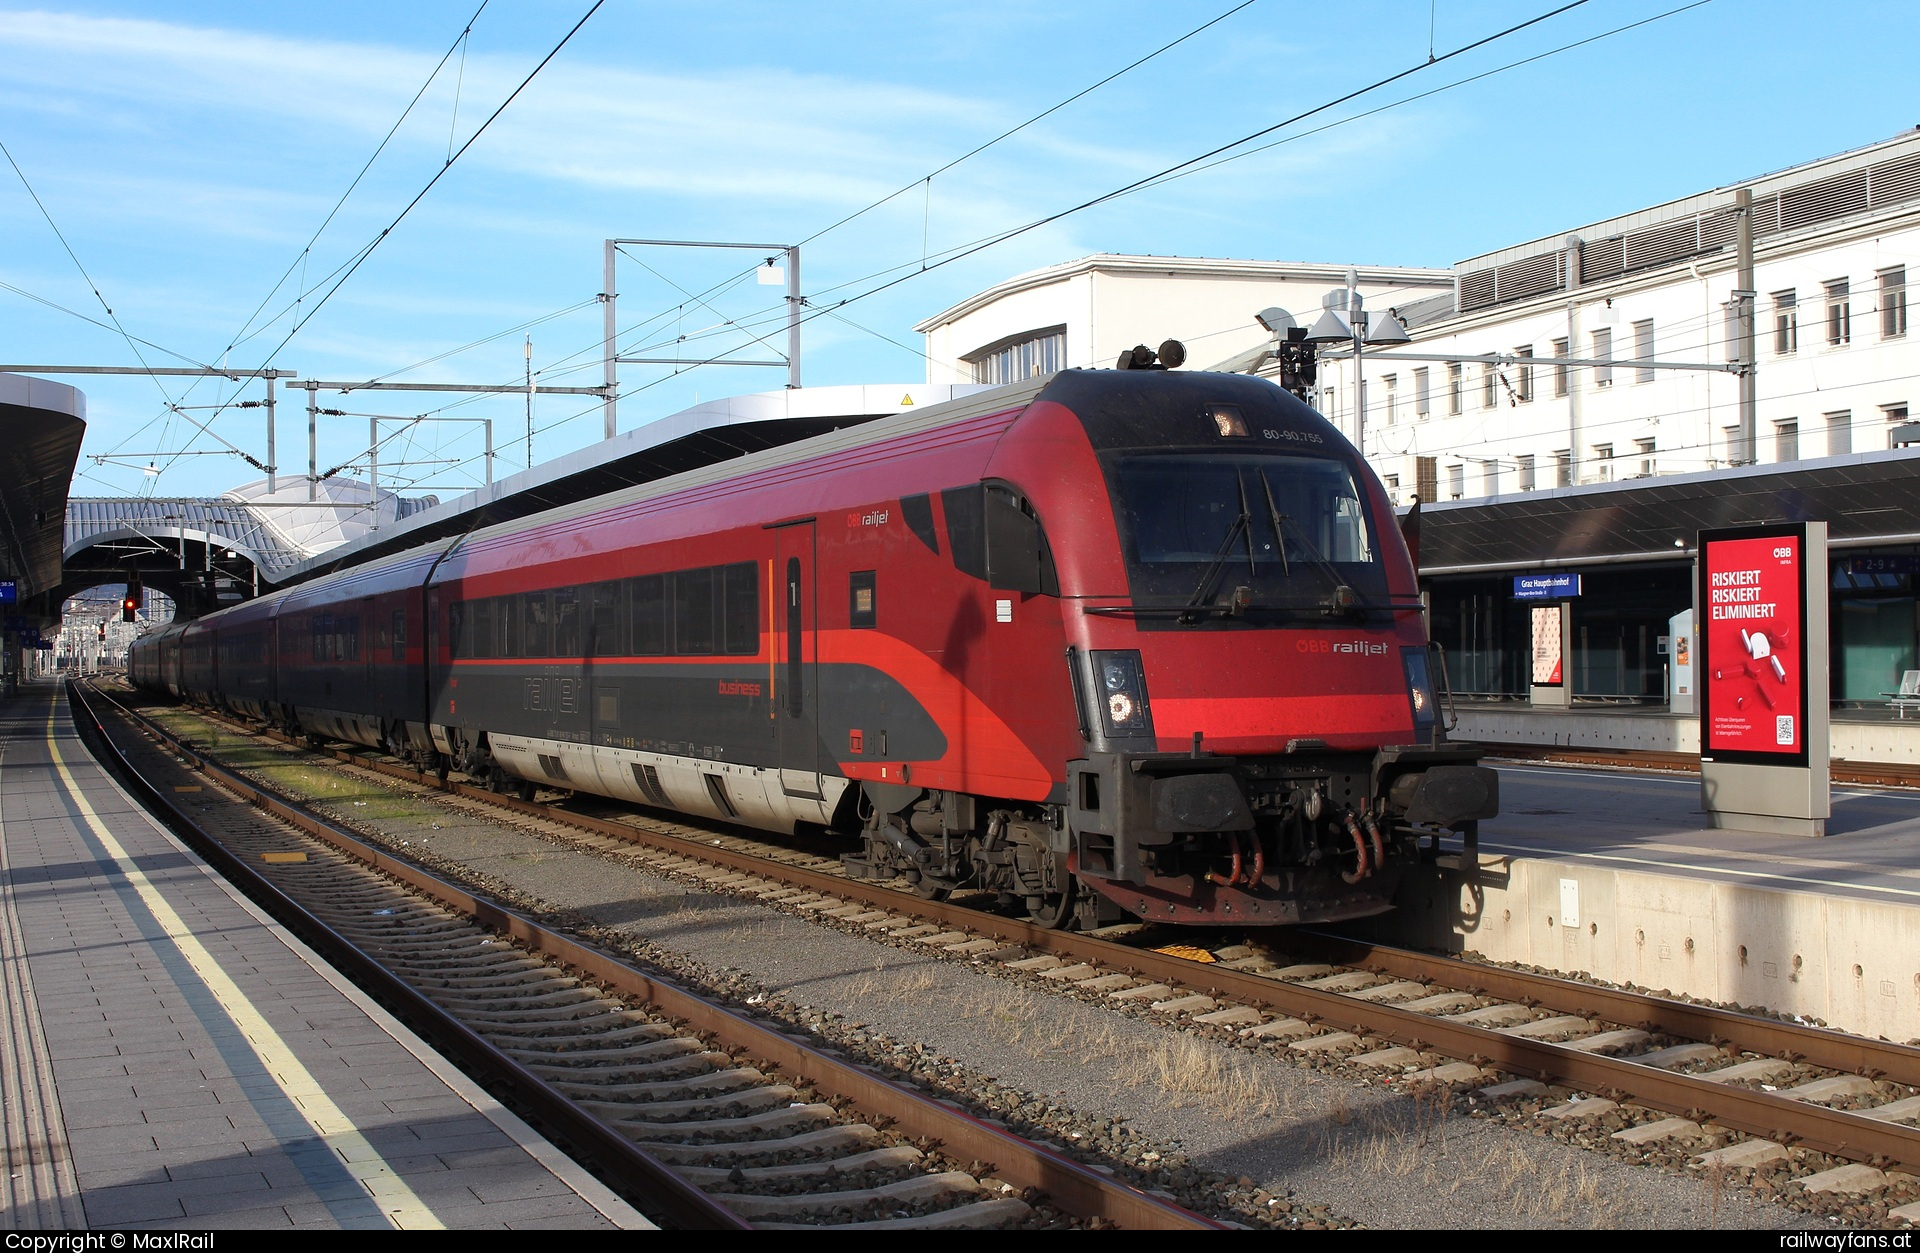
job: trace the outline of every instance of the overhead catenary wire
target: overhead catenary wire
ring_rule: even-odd
[[[606,0],[594,0],[593,4],[445,162],[382,230],[354,254],[349,264],[344,265],[319,299],[296,320],[279,342],[265,357],[265,362],[271,362],[353,276],[384,240],[396,230],[453,166],[489,129],[604,4]]]
[[[113,327],[122,337],[144,368],[149,365],[134,337],[128,333],[47,208],[25,173],[4,143],[0,141],[0,154],[4,155],[30,197],[106,314]],[[158,375],[147,375],[165,401],[171,405],[173,399]]]

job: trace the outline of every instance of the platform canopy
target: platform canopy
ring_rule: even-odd
[[[1502,495],[1480,500],[1423,505],[1420,517],[1420,572],[1424,576],[1531,569],[1545,566],[1667,561],[1690,556],[1700,530],[1779,522],[1825,520],[1833,548],[1920,541],[1920,449],[1899,449],[1796,462],[1789,467],[1774,464]]]
[[[59,607],[49,596],[61,582],[62,530],[65,503],[86,426],[84,395],[74,387],[17,374],[0,373],[0,576],[15,581],[20,615],[45,618]]]

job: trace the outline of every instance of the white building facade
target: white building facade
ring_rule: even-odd
[[[1414,342],[1365,359],[1366,411],[1356,413],[1351,353],[1327,344],[1320,366],[1320,405],[1350,436],[1363,435],[1366,455],[1402,499],[1469,499],[1543,488],[1884,450],[1906,422],[1920,362],[1908,329],[1907,273],[1920,263],[1920,130],[1869,147],[1462,261],[1449,293],[1397,307]],[[1726,368],[1739,360],[1736,197],[1744,188],[1752,203],[1757,406],[1753,449],[1742,440],[1739,377]],[[1583,367],[1528,363],[1528,358],[1600,361]],[[1463,359],[1484,354],[1517,358],[1494,364]]]
[[[1113,367],[1121,353],[1142,343],[1155,348],[1168,338],[1182,341],[1191,366],[1202,366],[1262,348],[1271,338],[1255,319],[1264,308],[1281,307],[1309,326],[1330,286],[1345,285],[1350,267],[1341,265],[1098,254],[1010,278],[916,325],[925,337],[929,384],[1002,384],[1065,368]],[[1391,304],[1452,291],[1455,275],[1448,269],[1365,266],[1356,269],[1359,290],[1372,301]]]

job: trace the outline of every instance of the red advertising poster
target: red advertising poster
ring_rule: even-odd
[[[1806,659],[1804,645],[1804,531],[1793,525],[1701,534],[1701,735],[1703,756],[1717,760],[1794,764],[1806,758]]]

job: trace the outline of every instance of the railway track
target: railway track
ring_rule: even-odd
[[[957,956],[989,960],[1020,977],[1296,1056],[1410,1083],[1468,1088],[1495,1102],[1567,1094],[1542,1111],[1548,1119],[1586,1121],[1643,1109],[1614,1135],[1625,1144],[1697,1146],[1708,1165],[1760,1167],[1812,1151],[1835,1162],[1802,1178],[1804,1189],[1920,1196],[1908,1178],[1920,1164],[1920,1049],[1656,996],[1298,931],[1204,949],[1153,950],[1169,934],[1134,924],[1091,936],[1060,932],[844,877],[828,859],[784,849],[772,856],[760,842],[652,819],[604,817],[448,783],[354,752],[335,755],[358,767],[572,827],[590,847],[633,848],[650,869]],[[1889,1206],[1896,1215],[1920,1219],[1918,1205]]]
[[[521,1110],[618,1182],[652,1217],[685,1228],[958,1228],[1061,1226],[1191,1229],[1221,1226],[736,1013],[384,852],[309,810],[206,760],[122,706],[107,714],[143,727],[159,744],[120,746],[92,695],[70,687],[77,720],[92,747],[211,862],[491,1086],[504,1086]],[[201,790],[197,782],[166,785],[166,775],[209,779],[244,803],[178,799]],[[250,805],[281,821],[263,823]]]

